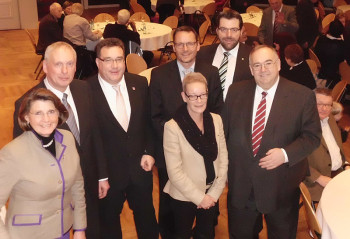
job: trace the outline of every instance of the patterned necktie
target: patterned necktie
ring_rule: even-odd
[[[255,117],[254,122],[252,136],[252,145],[254,157],[255,157],[258,152],[263,134],[264,132],[265,125],[266,105],[266,98],[267,92],[262,92],[262,98],[258,106]]]
[[[67,122],[67,126],[68,125],[71,132],[74,136],[79,145],[80,145],[80,135],[74,115],[73,111],[71,107],[67,101],[67,99],[68,95],[65,93],[63,93],[62,103],[66,108],[69,114],[69,116],[66,122]]]
[[[273,37],[275,40],[275,36],[278,32],[279,24],[277,21],[279,15],[279,11],[275,11],[275,18],[273,28]]]
[[[128,118],[125,103],[122,95],[120,89],[120,84],[116,86],[113,86],[113,88],[116,92],[116,103],[117,113],[116,117],[120,125],[121,125],[125,132],[127,132],[128,128],[129,121]]]
[[[228,56],[231,54],[228,52],[224,52],[224,57],[220,65],[219,69],[219,73],[221,84],[221,86],[223,91],[225,90],[225,86],[226,76],[228,65]]]

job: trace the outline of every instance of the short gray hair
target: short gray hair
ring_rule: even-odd
[[[117,18],[118,23],[122,25],[124,25],[129,21],[130,17],[130,12],[126,9],[123,9],[119,10]]]
[[[77,14],[77,15],[81,16],[84,10],[83,5],[79,3],[74,3],[72,6],[72,12],[73,14]]]
[[[61,48],[65,48],[71,51],[76,62],[77,58],[76,52],[73,47],[69,44],[65,42],[59,41],[50,45],[46,48],[44,60],[49,61],[50,58],[53,51],[54,51]]]

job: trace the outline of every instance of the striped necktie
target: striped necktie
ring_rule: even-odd
[[[128,119],[127,112],[123,96],[121,93],[120,87],[120,83],[119,85],[113,86],[113,88],[116,92],[116,103],[117,113],[116,117],[120,125],[121,125],[125,132],[127,132],[128,128],[129,121]]]
[[[63,93],[62,103],[66,108],[69,114],[69,116],[66,122],[69,127],[69,128],[71,132],[74,136],[79,145],[80,145],[80,135],[74,115],[73,111],[71,107],[67,101],[67,99],[68,95],[65,93]]]
[[[261,141],[264,131],[265,125],[266,105],[266,98],[267,92],[262,92],[262,98],[258,106],[255,117],[254,122],[252,136],[252,145],[254,157],[255,157],[259,150],[260,145]]]
[[[228,56],[231,54],[228,52],[224,52],[224,57],[220,65],[219,69],[219,73],[221,84],[221,86],[223,91],[225,90],[225,86],[226,76],[228,65]]]

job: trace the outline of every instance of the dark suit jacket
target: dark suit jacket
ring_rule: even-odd
[[[264,9],[260,27],[259,26],[258,37],[261,44],[271,45],[272,47],[273,43],[273,26],[272,17],[273,11],[271,7],[267,7],[269,8]],[[285,32],[287,32],[293,35],[298,29],[298,25],[297,21],[294,7],[283,5],[282,8],[281,12],[284,13],[285,20],[285,24],[280,24],[278,29],[278,33]]]
[[[148,184],[152,178],[152,172],[146,172],[140,167],[141,157],[145,154],[154,156],[154,147],[153,143],[149,110],[148,84],[146,78],[136,75],[128,73],[124,73],[126,83],[128,91],[131,109],[131,114],[127,133],[125,132],[111,111],[106,98],[100,85],[97,75],[93,76],[88,79],[92,92],[92,97],[94,100],[94,108],[96,109],[97,119],[101,134],[103,143],[103,148],[108,162],[109,180],[111,187],[115,187],[121,189],[125,188],[130,182],[141,185]]]
[[[47,14],[46,16],[41,19],[39,26],[39,37],[36,51],[42,53],[44,53],[47,47],[48,46],[53,43],[59,41],[61,41],[63,37],[63,31],[58,22],[51,14]]]
[[[297,191],[299,184],[307,174],[308,166],[306,158],[313,150],[319,146],[321,131],[314,93],[305,87],[289,81],[284,78],[280,78],[260,146],[258,154],[254,158],[252,147],[252,119],[254,99],[256,85],[255,81],[245,81],[236,83],[229,90],[225,103],[222,115],[227,142],[229,157],[228,180],[229,191],[228,204],[241,209],[247,205],[248,199],[253,189],[257,209],[263,213],[269,213],[284,205],[286,207]],[[264,157],[267,151],[273,148],[283,148],[286,152],[289,162],[285,163],[273,170],[262,169],[258,164],[260,159]]]
[[[331,177],[331,168],[332,164],[331,159],[325,139],[322,136],[320,146],[315,150],[308,156],[308,160],[310,169],[310,176],[306,177],[305,183],[309,190],[313,201],[319,201],[321,197],[324,188],[315,181],[322,175],[324,176]],[[345,162],[344,150],[343,152],[342,141],[340,131],[336,122],[332,115],[328,121],[331,130],[339,148],[340,148],[340,152],[342,157],[343,166]]]
[[[87,232],[88,238],[98,238],[98,215],[98,179],[108,178],[107,169],[107,165],[102,146],[101,138],[97,127],[93,112],[93,108],[89,91],[89,87],[87,83],[79,80],[73,80],[70,85],[70,88],[77,111],[79,120],[80,138],[81,145],[76,144],[80,158],[80,162],[84,179],[84,184],[86,197],[87,207],[88,227]],[[23,132],[18,125],[18,111],[25,94],[15,102],[14,123],[13,136],[17,137]],[[43,81],[31,89],[26,94],[30,92],[31,90],[39,88],[46,88]],[[58,128],[69,130],[69,126],[65,123]],[[88,236],[92,233],[90,237]]]
[[[291,81],[298,83],[307,87],[313,90],[314,89],[316,88],[316,82],[310,69],[310,68],[306,62],[307,61],[303,61],[302,63],[294,67],[290,70],[290,66],[286,64],[287,66],[281,69],[280,75]]]
[[[250,46],[240,43],[239,44],[239,48],[237,56],[236,66],[233,78],[233,82],[237,82],[239,81],[252,79],[252,75],[249,66],[249,55],[252,48]],[[208,64],[212,64],[214,59],[217,48],[220,44],[215,44],[206,46],[200,48],[200,50],[197,55],[197,60],[198,60],[202,61]]]
[[[164,124],[172,118],[178,107],[184,104],[181,94],[182,90],[182,83],[176,59],[166,64],[160,66],[152,70],[150,85],[151,113],[152,119],[152,124],[156,134],[156,161],[157,167],[161,167],[165,168],[165,162],[163,150],[163,140]],[[196,62],[194,71],[202,73],[205,77],[207,79],[209,95],[208,102],[208,108],[210,112],[219,113],[223,105],[223,96],[218,72],[217,68],[209,64]]]
[[[124,45],[126,46],[128,45],[128,41],[132,41],[140,45],[140,37],[139,33],[133,31],[128,29],[127,28],[125,25],[121,25],[116,23],[114,24],[107,24],[104,31],[103,36],[105,38],[118,38],[123,41]]]

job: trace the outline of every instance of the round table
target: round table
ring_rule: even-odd
[[[187,14],[193,14],[196,10],[200,10],[201,11],[207,4],[215,2],[216,1],[210,0],[184,0],[184,6],[183,4],[184,9],[184,13]],[[156,6],[157,0],[151,0],[152,7],[151,7],[153,11],[156,11]]]
[[[145,22],[146,27],[146,31],[142,30],[142,22],[135,22],[137,31],[140,35],[141,45],[141,49],[151,51],[156,50],[165,46],[165,44],[171,41],[171,33],[172,29],[170,27],[160,24],[155,23]],[[95,22],[92,30],[99,30],[103,32],[108,22]],[[96,45],[101,39],[96,41],[92,41],[88,40],[86,46],[88,50],[94,51]]]
[[[350,238],[350,184],[350,170],[346,170],[335,177],[330,181],[324,189],[318,206],[317,208],[316,215],[322,229],[322,239],[341,239]]]
[[[242,17],[243,23],[251,23],[259,27],[260,26],[263,13],[261,12],[257,13],[244,13],[240,14]]]

